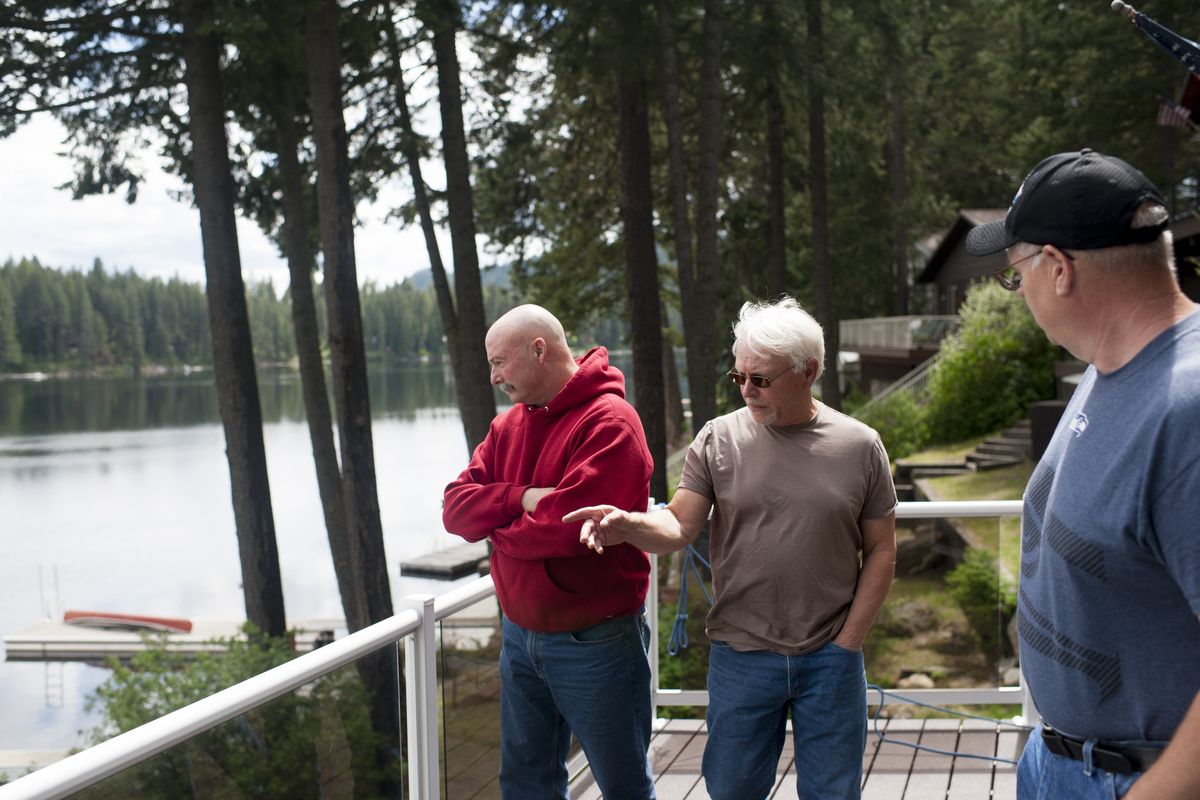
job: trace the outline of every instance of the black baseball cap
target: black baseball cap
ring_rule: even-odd
[[[1168,223],[1133,230],[1131,224],[1137,209],[1147,201],[1167,205],[1157,188],[1139,171],[1123,160],[1085,148],[1081,151],[1060,153],[1046,158],[1029,173],[1018,190],[1004,219],[981,225],[968,232],[965,248],[970,255],[981,256],[1001,251],[1019,242],[1041,245],[1050,244],[1063,249],[1087,250],[1155,241]]]

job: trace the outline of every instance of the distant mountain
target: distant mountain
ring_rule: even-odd
[[[495,287],[503,289],[512,289],[511,270],[511,264],[504,264],[487,267],[481,270],[481,279],[483,287]],[[415,273],[408,278],[413,287],[419,290],[424,290],[432,287],[432,271],[428,269]],[[447,271],[447,278],[453,287],[453,271]]]

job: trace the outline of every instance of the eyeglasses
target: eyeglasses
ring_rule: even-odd
[[[996,279],[1003,288],[1010,291],[1015,291],[1019,290],[1022,284],[1022,275],[1014,269],[1016,265],[1040,255],[1043,249],[1039,248],[1038,250],[1005,266],[993,274]]]
[[[726,374],[740,387],[744,385],[748,380],[754,387],[762,389],[770,388],[773,382],[776,381],[792,370],[790,368],[770,379],[760,375],[743,373],[733,369]]]
[[[1022,275],[1013,268],[1023,262],[1043,254],[1043,250],[1040,246],[1036,251],[1011,263],[992,274],[1004,289],[1015,292],[1021,288],[1023,281]],[[1074,257],[1065,251],[1059,251],[1069,260],[1074,262]]]

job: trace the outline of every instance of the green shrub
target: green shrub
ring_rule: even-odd
[[[880,435],[890,459],[894,460],[905,457],[922,449],[929,443],[930,429],[927,421],[928,413],[909,392],[899,391],[885,397],[865,412],[859,419],[876,430]]]
[[[339,776],[364,789],[396,781],[399,775],[399,758],[386,767],[378,766],[377,757],[388,746],[372,728],[365,691],[356,670],[351,666],[280,697],[244,715],[190,739],[79,794],[82,798],[124,795],[143,798],[191,797],[198,786],[201,797],[228,793],[232,796],[272,798],[316,798],[324,784]],[[265,637],[252,633],[245,639],[226,640],[227,652],[190,657],[166,650],[164,642],[156,641],[126,664],[111,660],[112,673],[88,700],[88,709],[100,707],[103,722],[93,733],[94,743],[137,727],[294,658],[289,639]]]
[[[1016,610],[1016,592],[1014,580],[1001,570],[995,557],[988,551],[978,548],[969,548],[966,552],[963,561],[946,575],[945,582],[950,594],[960,606],[985,651],[1000,656],[1011,655],[1011,647],[1006,634],[1007,625]]]
[[[1054,363],[1058,350],[1037,326],[1021,297],[990,281],[971,288],[960,311],[962,319],[960,328],[941,343],[941,359],[931,374],[927,422],[934,442],[955,441],[997,430],[1025,416],[1030,403],[1054,397]]]

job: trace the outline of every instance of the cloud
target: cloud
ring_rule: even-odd
[[[144,276],[204,283],[204,273],[198,211],[187,203],[172,199],[168,193],[183,188],[182,180],[153,166],[152,156],[146,157],[147,175],[134,205],[127,204],[120,195],[101,195],[72,201],[69,191],[54,189],[71,178],[71,163],[63,156],[65,131],[54,119],[40,114],[7,139],[0,140],[0,170],[10,200],[0,218],[0,258],[37,257],[45,266],[87,269],[97,257],[111,270],[131,269]],[[359,212],[364,224],[356,232],[356,258],[360,283],[369,280],[386,286],[429,266],[423,238],[417,225],[402,230],[394,223],[382,224],[383,211],[364,206]],[[288,284],[287,267],[273,246],[252,222],[238,218],[238,236],[244,277],[249,281],[271,280],[280,292]],[[448,241],[442,242],[444,260],[450,260]]]

